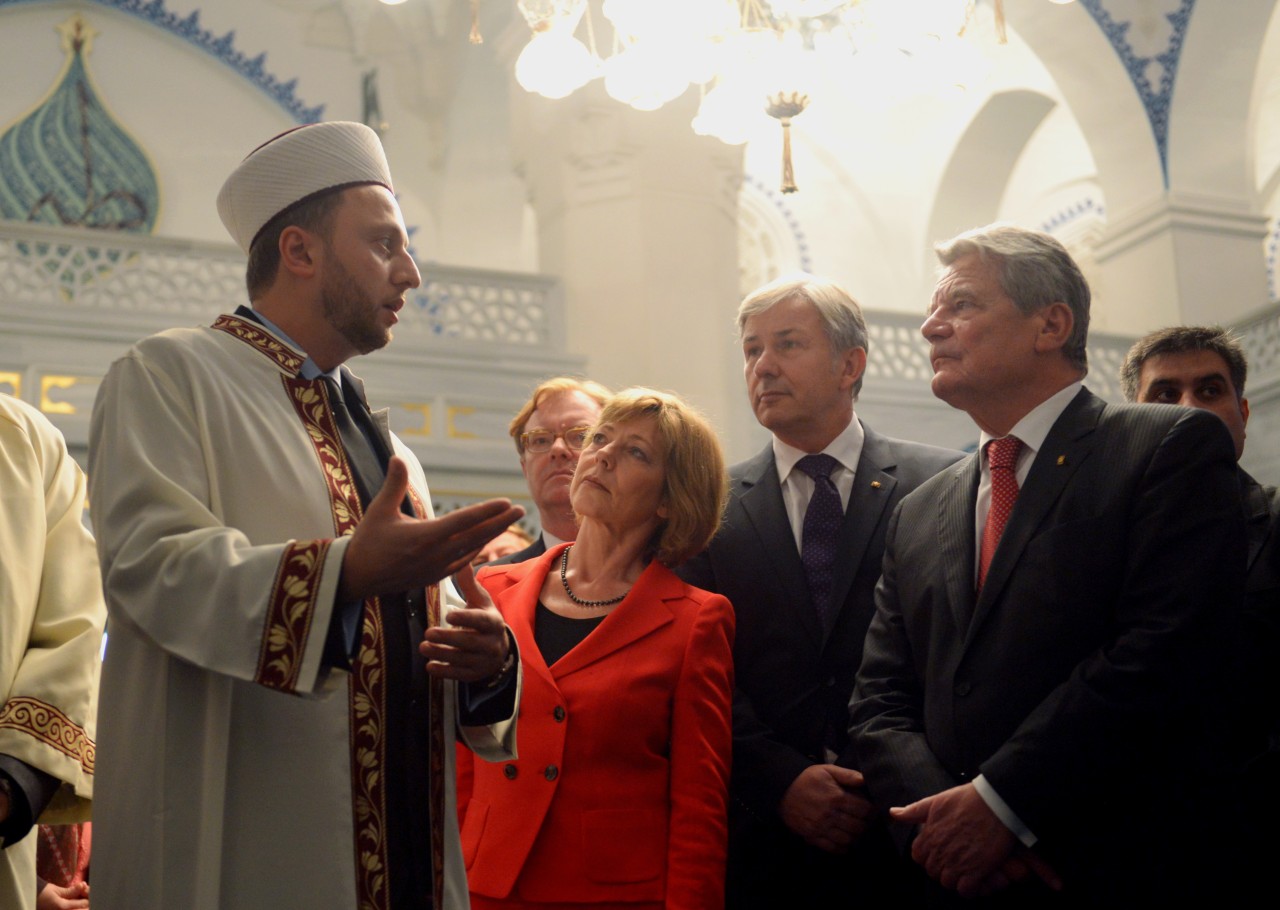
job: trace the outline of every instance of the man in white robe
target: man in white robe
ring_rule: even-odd
[[[519,662],[500,616],[466,573],[467,606],[454,608],[441,628],[438,581],[467,564],[481,545],[522,513],[503,500],[480,504],[435,520],[417,459],[387,430],[385,413],[369,414],[361,385],[341,363],[387,343],[405,292],[420,282],[379,141],[360,124],[332,123],[299,128],[255,150],[228,180],[218,200],[223,222],[249,256],[248,283],[252,304],[208,327],[169,331],[141,342],[111,367],[100,392],[91,427],[90,494],[112,624],[103,676],[100,777],[93,857],[94,910],[149,908],[462,908],[468,903],[453,800],[453,741],[458,718],[471,747],[488,759],[513,756]]]
[[[60,824],[85,819],[93,787],[95,761],[94,720],[100,648],[105,613],[92,538],[83,523],[85,482],[60,433],[39,412],[14,398],[0,394],[0,849],[0,908],[20,910],[36,906],[36,835],[30,832],[36,820]]]

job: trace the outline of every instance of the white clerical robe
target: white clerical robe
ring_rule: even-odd
[[[9,755],[64,782],[40,819],[51,824],[85,820],[92,795],[95,763],[94,715],[104,611],[94,544],[83,522],[85,477],[67,451],[62,435],[38,412],[16,399],[0,395],[0,754]],[[16,910],[34,907],[37,830],[0,852],[0,907]]]
[[[408,697],[385,687],[385,653],[374,610],[365,610],[364,641],[352,672],[325,671],[321,659],[346,546],[361,509],[321,381],[297,378],[304,356],[252,321],[224,315],[210,328],[169,331],[143,341],[112,366],[101,388],[91,427],[90,501],[102,562],[111,626],[103,677],[92,883],[94,910],[257,908],[382,908],[388,905],[383,713],[388,699]],[[442,826],[444,908],[467,906],[454,803],[455,686],[434,681],[432,779]],[[514,753],[514,721],[466,730],[466,739],[483,757],[500,758]],[[376,416],[389,445],[408,462],[415,507],[429,516],[430,500],[418,460],[385,429],[385,413]]]

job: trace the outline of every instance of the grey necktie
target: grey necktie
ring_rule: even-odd
[[[385,478],[386,466],[375,451],[369,438],[354,418],[347,406],[345,397],[338,383],[331,376],[325,376],[331,410],[360,496],[362,507],[366,507],[381,488]]]

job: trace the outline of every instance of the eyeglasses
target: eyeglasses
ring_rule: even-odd
[[[576,426],[559,433],[548,430],[535,430],[520,434],[519,439],[523,451],[535,454],[544,454],[550,451],[557,438],[563,439],[566,446],[572,451],[579,452],[585,448],[591,428],[587,426]]]

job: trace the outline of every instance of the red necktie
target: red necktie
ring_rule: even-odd
[[[991,562],[1019,493],[1016,471],[1017,459],[1023,445],[1022,441],[1012,435],[990,441],[987,445],[987,454],[992,483],[990,506],[984,530],[980,554],[977,589],[980,591],[985,581]]]

